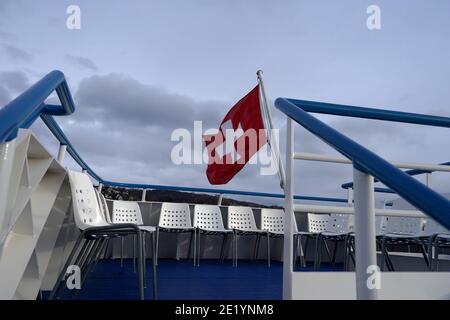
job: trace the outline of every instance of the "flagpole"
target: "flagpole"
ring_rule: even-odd
[[[272,115],[271,111],[269,107],[266,93],[263,79],[262,74],[263,76],[263,71],[258,69],[257,76],[262,96],[262,108],[268,119],[269,123],[269,133],[270,137],[269,138],[271,150],[273,155],[277,161],[279,177],[280,177],[280,187],[284,190],[285,182],[285,173],[283,164],[280,156],[280,152],[277,141],[276,137],[274,137],[272,129],[273,129],[273,122]]]

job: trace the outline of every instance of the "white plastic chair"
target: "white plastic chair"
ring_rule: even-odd
[[[160,232],[173,232],[178,233],[187,232],[191,232],[191,241],[192,239],[192,234],[195,230],[192,225],[190,212],[189,205],[185,203],[173,203],[165,202],[161,204],[161,208],[159,220],[158,227],[156,231],[156,264],[158,260],[159,236]],[[188,257],[189,259],[189,252]]]
[[[430,270],[434,270],[439,271],[439,254],[441,248],[446,248],[450,247],[450,231],[433,219],[427,218],[424,223],[424,234],[429,236],[431,239],[429,245],[428,250],[430,254]]]
[[[238,235],[255,235],[259,236],[262,231],[257,228],[254,216],[253,211],[250,207],[240,206],[228,206],[228,229],[233,230],[233,266],[237,267],[238,253]],[[254,252],[252,256],[255,256],[256,250],[256,245],[259,239],[256,239]]]
[[[100,195],[96,193],[91,181],[87,175],[81,172],[70,171],[68,172],[71,189],[74,217],[75,223],[81,232],[60,274],[52,291],[49,296],[49,299],[57,298],[59,292],[64,286],[64,281],[65,273],[69,265],[76,265],[80,267],[82,271],[82,275],[81,284],[85,281],[88,274],[92,271],[111,238],[122,237],[131,234],[137,235],[138,241],[138,268],[140,295],[141,299],[144,299],[144,291],[145,277],[142,238],[141,231],[139,227],[133,224],[111,224],[106,221],[106,216],[102,214],[103,207],[99,204]],[[153,298],[156,299],[156,271],[154,267],[153,278]]]
[[[411,217],[386,217],[385,232],[381,239],[381,252],[382,256],[380,269],[384,271],[385,262],[390,262],[387,245],[393,247],[397,245],[418,245],[424,257],[425,262],[429,268],[431,266],[431,251],[426,249],[425,246],[428,245],[430,249],[432,240],[429,235],[425,234],[424,230],[425,220],[421,218]],[[390,271],[394,271],[394,267],[391,262],[388,266]]]
[[[112,203],[112,223],[115,224],[128,223],[138,225],[140,230],[146,233],[150,233],[154,238],[154,231],[156,231],[156,228],[152,226],[144,226],[144,224],[141,211],[138,203],[133,201],[114,200]],[[135,270],[136,250],[136,238],[137,237],[133,236],[133,256],[134,268]],[[124,239],[125,238],[121,237],[121,257],[120,262],[123,267],[123,249]],[[146,244],[145,237],[145,233],[143,236],[143,251],[145,255],[146,250],[145,248]],[[152,243],[154,243],[154,239],[152,239]],[[152,252],[154,250],[152,247]],[[143,256],[146,258],[146,255]]]
[[[270,238],[283,237],[284,235],[284,211],[280,209],[275,209],[261,208],[261,230],[263,231],[262,235],[266,236],[267,240],[267,259],[268,267],[270,267],[271,256],[270,243]],[[256,258],[258,257],[259,247],[259,240],[258,242],[256,252]],[[296,222],[294,231],[296,229]],[[297,235],[295,231],[294,236]]]
[[[194,210],[194,220],[193,225],[195,229],[194,234],[194,265],[198,266],[200,261],[201,241],[201,234],[210,235],[217,235],[222,233],[223,237],[220,255],[220,261],[223,261],[224,257],[225,248],[227,241],[228,235],[232,231],[224,228],[223,220],[221,212],[220,207],[216,205],[195,205]],[[196,263],[196,256],[197,257],[197,265]]]

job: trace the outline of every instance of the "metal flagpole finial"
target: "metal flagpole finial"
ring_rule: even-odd
[[[261,77],[263,74],[263,70],[259,69],[256,73],[258,77]]]

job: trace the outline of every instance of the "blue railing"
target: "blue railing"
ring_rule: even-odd
[[[201,188],[147,184],[141,184],[123,183],[104,180],[86,163],[76,150],[55,120],[53,116],[69,115],[74,112],[75,106],[63,73],[59,71],[52,71],[22,94],[8,104],[0,110],[0,144],[12,140],[17,137],[17,132],[19,128],[29,128],[36,119],[40,116],[49,129],[59,142],[67,147],[67,151],[79,166],[89,174],[94,179],[106,186],[130,188],[167,190],[221,194],[277,198],[284,198],[284,194],[257,192],[223,189]],[[298,195],[294,198],[300,200],[322,201],[346,203],[347,199],[328,197],[322,197]],[[54,90],[55,90],[62,105],[49,105],[44,102]]]
[[[427,214],[450,230],[450,201],[421,183],[404,172],[398,169],[385,160],[309,114],[307,111],[324,113],[326,111],[335,114],[350,116],[364,116],[368,118],[392,121],[406,122],[405,118],[409,118],[410,123],[435,125],[443,127],[450,127],[450,118],[427,116],[405,113],[401,113],[403,117],[397,115],[392,111],[380,110],[371,115],[365,107],[358,111],[356,107],[345,107],[337,105],[307,102],[278,98],[275,102],[276,107],[296,122],[352,161],[355,168],[371,175],[383,183],[417,208]],[[329,109],[338,108],[335,111]]]
[[[446,117],[428,115],[394,111],[383,109],[378,109],[370,108],[318,102],[292,99],[286,99],[291,103],[299,107],[306,112],[317,113],[341,116],[387,121],[414,124],[437,127],[443,127],[450,128],[450,118]],[[415,169],[411,170],[404,171],[411,176],[432,172],[423,170]],[[394,191],[386,188],[375,188],[375,192],[390,193],[395,193]],[[341,184],[342,188],[347,189],[353,187],[353,182]],[[450,161],[444,163],[440,163],[440,165],[450,165]]]
[[[22,94],[1,109],[0,110],[0,144],[12,140],[17,137],[17,132],[19,128],[29,128],[32,124],[41,114],[48,115],[68,115],[74,113],[75,106],[68,87],[63,73],[59,71],[52,71]],[[61,102],[61,106],[55,105],[49,105],[44,103],[48,96],[55,90]]]

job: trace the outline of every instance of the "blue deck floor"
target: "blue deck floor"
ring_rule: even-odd
[[[222,264],[215,260],[201,260],[200,267],[194,267],[191,261],[181,261],[160,259],[158,267],[158,289],[159,299],[188,300],[192,299],[217,300],[264,299],[277,300],[282,298],[282,263],[274,261],[269,269],[265,260],[256,262],[240,260],[237,268],[232,267],[230,260]],[[81,299],[88,300],[97,299],[104,300],[117,299],[126,300],[139,298],[137,277],[133,270],[133,260],[125,260],[122,269],[118,260],[108,260],[100,261],[95,269],[86,281],[81,291],[75,294],[69,290],[65,290],[64,299]],[[151,263],[148,264],[146,299],[152,299],[151,270]],[[311,271],[310,266],[303,271]]]

